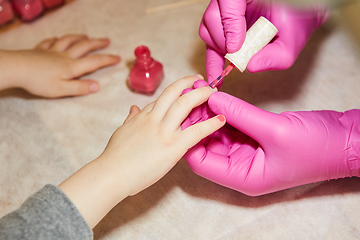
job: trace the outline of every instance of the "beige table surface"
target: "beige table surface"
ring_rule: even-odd
[[[58,184],[82,166],[96,157],[101,153],[114,130],[119,127],[127,115],[130,106],[135,103],[141,107],[156,99],[165,87],[183,76],[199,73],[205,74],[205,45],[198,36],[198,24],[207,5],[206,1],[165,11],[146,13],[146,9],[180,1],[176,0],[139,0],[135,1],[115,0],[77,0],[30,24],[23,24],[0,34],[0,47],[4,49],[15,49],[30,48],[44,38],[72,33],[85,33],[93,37],[109,37],[112,41],[111,46],[102,51],[121,55],[122,61],[119,65],[101,70],[88,76],[99,81],[101,92],[89,96],[51,100],[36,98],[19,89],[0,92],[0,217],[17,208],[30,195],[48,183]],[[119,203],[94,230],[96,239],[299,239],[360,239],[360,179],[355,178],[312,184],[258,197],[250,197],[238,192],[219,186],[196,175],[190,169],[182,159],[163,179],[148,189]],[[315,33],[293,67],[287,71],[252,74],[233,72],[226,79],[222,90],[230,93],[262,108],[272,111],[328,109],[343,111],[360,106],[360,59],[354,44],[343,30],[337,26],[331,25],[321,28]],[[153,56],[164,64],[166,77],[153,97],[131,93],[124,84],[134,57],[133,52],[135,47],[142,44],[149,46]]]

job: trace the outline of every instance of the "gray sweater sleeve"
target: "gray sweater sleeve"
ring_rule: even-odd
[[[0,240],[11,239],[11,240],[26,239],[43,240],[68,239],[77,240],[92,239],[93,235],[92,231],[80,213],[70,200],[60,189],[53,185],[46,185],[45,187],[27,199],[21,207],[5,216],[0,219]]]

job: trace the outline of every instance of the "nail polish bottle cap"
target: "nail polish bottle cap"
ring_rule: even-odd
[[[246,34],[245,40],[240,50],[234,53],[228,53],[224,56],[227,59],[237,67],[241,72],[245,71],[247,65],[252,56],[254,55],[269,43],[278,32],[277,28],[268,20],[264,17],[260,17],[248,30]]]
[[[136,48],[134,52],[136,57],[136,62],[135,60],[136,67],[146,70],[150,69],[154,64],[155,62],[153,58],[151,57],[151,53],[148,47],[143,45],[141,45]]]

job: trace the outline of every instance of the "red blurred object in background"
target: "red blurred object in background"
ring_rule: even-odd
[[[64,0],[42,0],[42,2],[46,9],[48,9],[60,6],[64,4]]]
[[[12,0],[11,2],[14,10],[17,15],[24,21],[31,21],[35,19],[41,15],[44,11],[44,7],[41,1],[42,0]]]
[[[135,49],[135,53],[136,59],[134,65],[130,72],[129,76],[128,81],[129,86],[132,91],[141,93],[149,95],[152,95],[155,91],[164,77],[163,67],[161,63],[153,59],[151,56],[149,48],[145,46],[139,46]]]
[[[7,0],[0,0],[0,26],[4,25],[10,22],[14,19],[14,13],[11,5],[9,1]]]

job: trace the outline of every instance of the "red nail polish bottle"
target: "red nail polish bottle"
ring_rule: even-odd
[[[10,3],[8,0],[0,0],[0,26],[4,25],[10,22],[14,19],[14,13]]]
[[[41,1],[42,0],[12,0],[11,2],[14,10],[20,18],[24,21],[31,21],[35,19],[41,15],[44,11],[44,7]]]
[[[48,9],[60,6],[63,4],[64,4],[64,0],[42,0],[42,2],[45,8]]]
[[[149,48],[145,46],[139,46],[135,49],[135,53],[136,59],[134,65],[130,72],[128,80],[128,84],[131,90],[135,92],[144,93],[142,94],[152,95],[155,91],[164,77],[163,67],[161,63],[153,59],[150,52]]]

